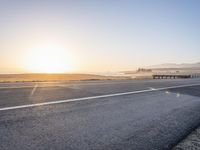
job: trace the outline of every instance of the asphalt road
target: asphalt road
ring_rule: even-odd
[[[25,150],[29,149],[34,150],[54,149],[85,150],[103,149],[108,150],[114,149],[127,150],[131,149],[142,150],[170,149],[200,124],[200,79],[178,79],[174,80],[160,80],[100,81],[69,82],[29,83],[0,83],[0,149],[5,150]],[[72,102],[68,101],[58,104],[51,104],[51,102],[62,100],[68,100],[71,99],[76,99]],[[36,104],[45,102],[50,104],[42,106],[33,106]],[[15,106],[24,106],[25,105],[34,104],[25,108],[15,108]],[[119,95],[111,95],[117,93],[127,93]],[[1,108],[12,108],[9,110],[4,110]],[[160,87],[165,89],[158,90]],[[175,87],[181,85],[184,87]],[[174,87],[168,89],[165,87]],[[102,95],[106,97],[97,97]],[[135,92],[133,91],[143,91],[141,92]],[[87,98],[81,100],[79,98]],[[93,96],[93,98],[87,99],[88,98]],[[126,92],[132,92],[131,94]]]

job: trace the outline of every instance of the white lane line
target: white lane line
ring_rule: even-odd
[[[36,84],[31,92],[30,96],[34,96],[33,95],[35,92],[38,86],[37,84]]]
[[[150,89],[135,91],[119,93],[109,94],[104,95],[94,96],[79,98],[70,99],[62,100],[47,102],[33,104],[29,104],[25,105],[15,106],[0,108],[0,111],[11,110],[17,109],[28,108],[32,107],[41,106],[57,104],[66,103],[68,102],[81,101],[94,99],[105,98],[119,96],[135,94],[143,93],[148,92],[158,91],[170,89],[185,87],[198,86],[200,85],[200,83],[198,84],[181,85],[173,86],[158,88]]]

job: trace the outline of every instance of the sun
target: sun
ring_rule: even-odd
[[[25,64],[26,62],[26,69],[31,72],[34,73],[63,73],[71,71],[72,67],[71,59],[64,48],[62,48],[59,46],[51,45],[47,45],[49,46],[40,46],[32,48],[29,52],[26,58],[27,58]]]

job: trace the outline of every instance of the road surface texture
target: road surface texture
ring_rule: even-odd
[[[161,150],[170,149],[174,146],[200,125],[200,79],[178,79],[174,80],[152,80],[96,81],[73,82],[31,83],[0,83],[0,150],[53,150],[55,149],[62,150]],[[46,105],[36,106],[41,103]],[[57,104],[51,104],[57,101]]]

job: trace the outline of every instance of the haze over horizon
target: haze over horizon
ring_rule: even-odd
[[[41,0],[28,1],[24,0],[1,0],[0,5],[0,73],[33,73],[64,73],[79,72],[83,73],[96,72],[108,72],[126,70],[132,70],[142,66],[148,66],[166,63],[194,63],[199,62],[200,54],[199,48],[200,30],[200,11],[199,9],[200,1],[196,0],[189,1],[187,0],[170,0],[166,1],[162,0],[131,0],[119,0],[107,1],[87,0],[83,1],[79,0],[72,1],[54,0],[45,1]]]

